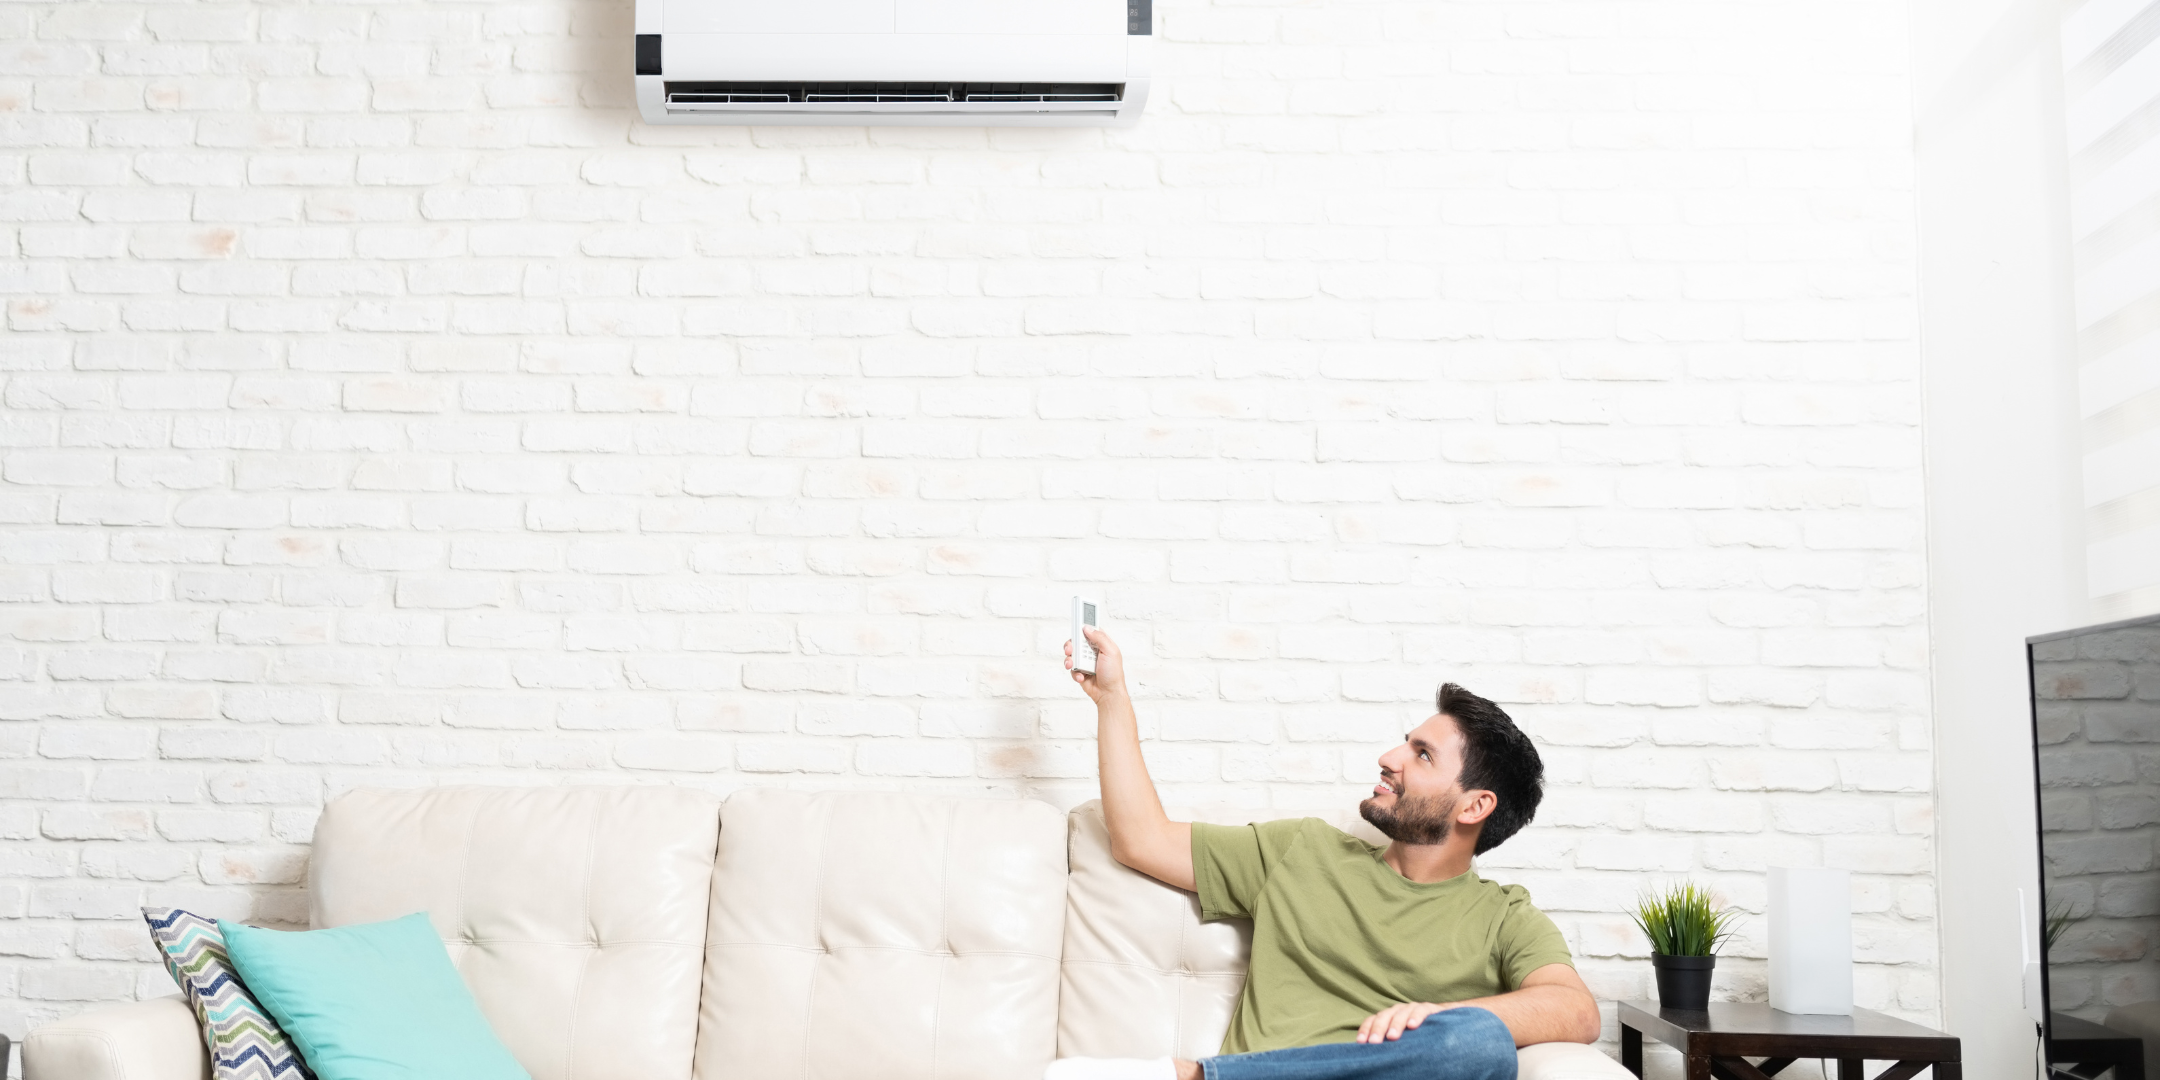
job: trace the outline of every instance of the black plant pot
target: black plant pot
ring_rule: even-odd
[[[1651,957],[1655,973],[1661,1009],[1706,1012],[1716,956],[1672,956],[1655,954]]]

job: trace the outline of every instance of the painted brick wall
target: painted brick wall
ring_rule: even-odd
[[[350,785],[460,782],[871,785],[1078,801],[1092,795],[1092,713],[1058,668],[1067,593],[1098,588],[1135,667],[1152,763],[1171,800],[1339,808],[1369,788],[1374,759],[1450,678],[1506,702],[1547,751],[1553,789],[1538,826],[1486,861],[1555,911],[1605,998],[1648,993],[1644,947],[1619,912],[1641,885],[1692,873],[1759,911],[1764,865],[1829,863],[1858,871],[1862,1003],[1930,1018],[1936,995],[1904,7],[1893,1],[1160,3],[1159,100],[1136,130],[647,129],[629,111],[628,1],[0,4],[0,445],[0,1030],[166,987],[133,913],[146,900],[281,923],[303,917],[306,846],[319,805]],[[1721,985],[1761,993],[1759,919]]]

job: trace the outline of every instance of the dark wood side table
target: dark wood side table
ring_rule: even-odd
[[[2078,1078],[2095,1078],[2113,1069],[2113,1080],[2144,1080],[2144,1050],[2141,1038],[2061,1013],[2052,1013],[2051,1036],[2048,1041],[2047,1058],[2050,1066],[2065,1066],[2061,1071]]]
[[[1653,1002],[1621,1002],[1618,1009],[1622,1046],[1622,1064],[1638,1077],[1642,1075],[1642,1039],[1646,1035],[1683,1052],[1687,1080],[1764,1080],[1799,1058],[1836,1059],[1839,1080],[1869,1080],[1862,1068],[1868,1059],[1896,1063],[1872,1080],[1907,1080],[1932,1066],[1932,1080],[1962,1080],[1960,1042],[1953,1036],[1860,1008],[1848,1016],[1801,1015],[1775,1011],[1766,1004],[1712,1003],[1707,1011],[1660,1010]]]

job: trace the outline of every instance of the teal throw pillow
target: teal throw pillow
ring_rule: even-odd
[[[425,913],[386,922],[303,932],[280,932],[219,921],[230,958],[249,990],[291,1038],[319,1080],[531,1080],[493,1031],[457,972]]]

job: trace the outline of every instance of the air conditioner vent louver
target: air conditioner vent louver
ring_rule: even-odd
[[[1036,103],[1081,102],[1114,103],[1122,99],[1122,85],[1111,83],[841,82],[671,82],[666,83],[666,102],[672,108],[706,105],[796,103]]]

